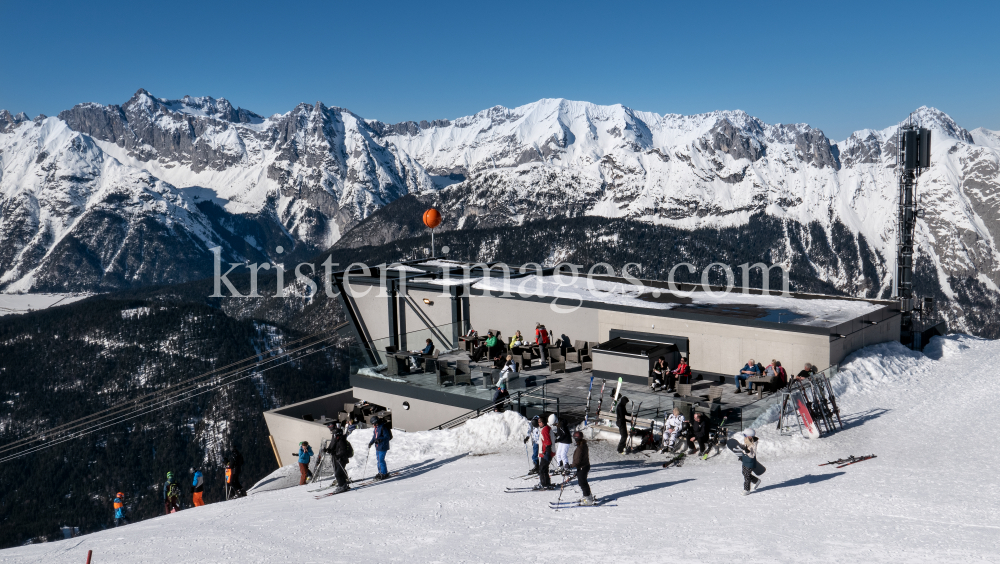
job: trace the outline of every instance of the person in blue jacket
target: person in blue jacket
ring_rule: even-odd
[[[373,414],[370,421],[374,428],[373,436],[368,447],[375,445],[378,471],[374,479],[377,481],[387,479],[389,475],[386,464],[385,459],[386,454],[390,447],[390,442],[392,438],[392,434],[387,423]]]
[[[313,451],[307,441],[303,441],[299,443],[299,450],[297,454],[300,471],[300,485],[304,485],[307,483],[307,479],[312,475],[308,467],[310,460],[313,455]]]
[[[115,528],[123,524],[127,525],[128,521],[125,516],[125,510],[123,498],[124,498],[124,493],[118,492],[114,500],[114,505],[115,513],[114,518]]]
[[[735,378],[736,389],[734,393],[741,394],[741,382],[753,377],[759,377],[761,371],[754,359],[750,359],[740,372]],[[748,392],[753,392],[753,384],[748,381],[747,386]]]

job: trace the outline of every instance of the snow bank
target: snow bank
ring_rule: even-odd
[[[465,454],[486,454],[519,449],[523,450],[522,440],[528,430],[529,422],[518,413],[507,411],[503,413],[489,413],[469,421],[463,425],[453,429],[414,432],[394,431],[387,460],[390,465],[425,461],[430,458],[444,458]],[[367,429],[361,429],[352,433],[349,439],[356,452],[353,464],[363,463],[373,431]]]

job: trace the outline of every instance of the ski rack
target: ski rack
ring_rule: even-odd
[[[796,407],[799,399],[806,405],[816,427],[821,436],[832,433],[843,428],[836,400],[828,377],[822,372],[807,379],[791,383],[786,389],[781,392],[781,405],[777,428],[781,435],[800,434],[806,436],[804,421]]]
[[[332,459],[332,455],[325,452],[330,442],[330,439],[322,439],[320,447],[319,456],[317,456],[316,467],[313,472],[313,476],[310,483],[317,483],[323,478],[322,469],[327,466],[325,463],[328,459]],[[333,476],[333,466],[331,463],[329,474],[327,477]]]

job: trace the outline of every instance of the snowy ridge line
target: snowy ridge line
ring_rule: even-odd
[[[100,424],[104,419],[115,418],[109,425],[146,414],[223,386],[229,385],[246,377],[223,383],[226,378],[254,369],[333,338],[336,334],[331,334],[310,343],[286,350],[281,346],[196,376],[158,391],[150,393],[120,405],[107,408],[89,416],[75,420],[15,441],[0,447],[0,454],[6,453],[49,436],[69,432],[75,433],[69,438],[75,438],[98,429],[73,430],[92,424]],[[206,389],[175,401],[170,401],[183,394],[190,393],[192,389],[208,383],[198,381],[212,377],[220,381]],[[32,453],[57,443],[48,443],[21,453],[0,457],[0,463]],[[319,349],[264,369],[274,368],[326,349],[333,345],[329,344]],[[255,359],[254,364],[222,374],[217,373]],[[319,332],[292,341],[288,344],[297,343],[326,333]],[[283,354],[260,360],[261,355],[275,351]],[[163,397],[164,392],[174,390],[170,395]],[[157,403],[171,402],[154,408]],[[347,325],[345,323],[333,329],[333,331]]]

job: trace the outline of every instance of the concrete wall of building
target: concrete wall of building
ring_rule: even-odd
[[[868,325],[863,328],[848,335],[844,338],[837,338],[830,343],[830,364],[839,364],[849,354],[866,346],[883,342],[898,341],[900,337],[901,325],[901,315],[893,315],[875,325]]]
[[[611,353],[597,349],[593,352],[593,370],[595,371],[616,373],[641,377],[645,381],[649,374],[650,368],[650,361],[648,357],[629,356]]]
[[[318,454],[322,441],[330,438],[331,433],[325,426],[317,422],[311,422],[271,412],[265,412],[264,416],[269,432],[275,443],[281,466],[285,466],[297,463],[298,443],[303,440],[308,441],[313,448],[314,454]]]
[[[361,388],[355,388],[355,393],[359,399],[388,408],[392,413],[393,428],[409,431],[421,431],[430,429],[466,413],[469,409],[416,399],[403,394],[383,392]],[[404,406],[404,402],[410,405],[408,409]]]
[[[599,339],[606,342],[610,329],[616,329],[683,336],[690,338],[689,362],[695,375],[700,371],[731,375],[736,375],[751,357],[766,366],[772,358],[779,360],[788,372],[797,372],[807,361],[825,368],[830,359],[830,340],[828,335],[792,332],[718,323],[712,323],[605,310],[600,310],[599,323]]]
[[[558,337],[564,334],[571,340],[598,341],[598,310],[581,307],[567,313],[558,313],[547,303],[515,299],[508,299],[483,295],[479,296],[473,295],[469,297],[470,309],[470,321],[473,328],[483,335],[490,329],[499,330],[507,343],[518,329],[529,341],[534,341],[535,323],[542,323]],[[563,299],[556,306],[568,309],[573,304],[565,304]]]
[[[325,425],[316,421],[307,421],[301,418],[303,414],[311,414],[316,420],[325,415],[328,419],[336,419],[339,411],[344,410],[345,403],[353,403],[356,399],[353,394],[353,388],[282,407],[263,413],[269,433],[274,440],[281,467],[297,463],[298,445],[300,441],[308,441],[313,447],[314,454],[317,454],[323,440],[330,438],[330,432]]]

